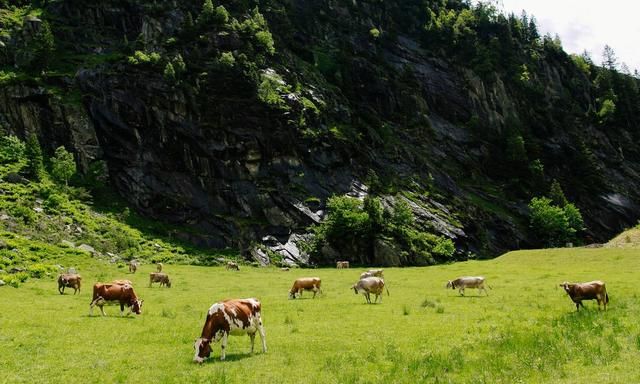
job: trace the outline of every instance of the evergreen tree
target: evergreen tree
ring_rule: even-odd
[[[32,134],[27,137],[25,153],[27,158],[27,168],[30,176],[39,181],[41,177],[44,170],[43,161],[43,156],[41,148],[37,136],[34,134]]]
[[[617,58],[614,51],[609,45],[605,45],[602,55],[603,59],[602,66],[607,69],[611,71],[616,71],[618,63],[617,62]]]
[[[560,207],[564,207],[569,203],[563,191],[559,182],[555,179],[554,179],[551,186],[549,194],[550,198],[554,204]]]

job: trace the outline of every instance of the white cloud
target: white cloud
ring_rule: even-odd
[[[542,34],[549,33],[553,36],[557,33],[562,41],[564,49],[570,53],[581,53],[586,49],[590,54],[596,64],[601,63],[604,45],[607,44],[613,48],[618,58],[619,63],[625,62],[631,69],[640,69],[640,24],[637,20],[640,14],[640,1],[634,0],[611,0],[606,2],[599,0],[503,0],[498,1],[505,12],[520,15],[523,10],[536,17],[539,29]]]

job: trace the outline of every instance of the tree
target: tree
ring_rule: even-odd
[[[551,199],[544,197],[539,198],[534,197],[529,204],[530,214],[530,224],[532,229],[545,246],[559,246],[568,240],[572,236],[575,231],[572,231],[569,225],[568,220],[562,208],[553,205]]]
[[[65,186],[68,185],[68,181],[76,172],[76,164],[74,160],[73,154],[69,153],[62,145],[55,150],[55,156],[51,159],[52,167],[52,176],[59,182],[64,182]]]
[[[25,152],[27,159],[27,168],[30,176],[32,176],[36,180],[40,180],[41,177],[44,170],[43,159],[42,151],[37,137],[35,134],[32,134],[27,137]]]
[[[176,74],[175,70],[173,66],[170,62],[168,62],[165,67],[163,74],[164,78],[169,82],[175,82],[176,78]]]
[[[564,207],[569,204],[568,200],[567,200],[559,182],[555,179],[554,179],[551,186],[549,194],[550,198],[554,204],[560,207]]]
[[[617,58],[613,49],[609,45],[605,45],[602,55],[603,56],[603,60],[602,65],[603,67],[612,71],[616,71],[617,67]]]

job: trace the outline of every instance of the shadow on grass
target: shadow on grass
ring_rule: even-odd
[[[224,361],[220,360],[220,354],[215,355],[214,356],[214,352],[208,359],[204,361],[202,365],[209,364],[223,364],[230,361],[241,361],[245,359],[253,357],[258,355],[260,353],[232,353],[234,354],[227,353]]]

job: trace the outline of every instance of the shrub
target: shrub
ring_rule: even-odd
[[[223,52],[218,60],[218,62],[221,66],[229,68],[233,67],[235,64],[235,58],[231,52]]]
[[[171,82],[175,82],[176,78],[176,72],[171,62],[167,63],[163,72],[163,76],[166,81]]]
[[[15,163],[25,158],[26,146],[24,142],[23,142],[15,136],[11,135],[0,137],[0,163],[4,164],[9,163]]]
[[[375,39],[379,38],[380,34],[380,30],[374,27],[375,28],[371,28],[369,31],[370,36],[374,38]]]

